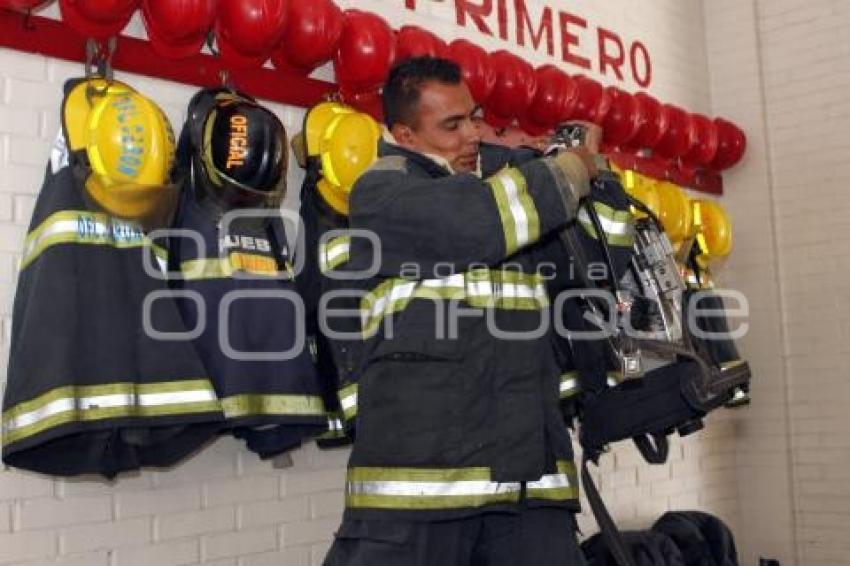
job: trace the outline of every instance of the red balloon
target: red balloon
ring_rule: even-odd
[[[34,11],[49,3],[51,0],[0,0],[0,9],[4,8],[9,10],[27,13],[27,12]]]
[[[140,0],[60,0],[60,9],[63,21],[83,36],[101,40],[117,35],[123,30],[138,7]]]
[[[229,65],[236,68],[260,67],[267,60],[282,37],[287,18],[286,0],[218,0],[218,15],[215,26],[216,42],[222,59]]]
[[[611,105],[602,125],[604,140],[608,145],[619,146],[627,144],[637,133],[641,125],[641,115],[642,107],[636,102],[634,96],[615,87],[610,87],[606,90],[611,100]]]
[[[693,166],[708,166],[716,156],[719,144],[719,135],[717,125],[711,120],[705,116],[700,114],[691,114],[689,117],[689,133],[691,148],[682,158],[683,163]]]
[[[728,169],[740,162],[746,150],[747,140],[745,133],[733,123],[718,117],[714,122],[717,127],[719,140],[717,153],[711,164],[711,168],[717,171]]]
[[[637,166],[637,158],[634,153],[621,151],[613,151],[607,152],[603,151],[602,153],[607,155],[611,162],[612,162],[618,167],[623,170],[636,170]]]
[[[530,64],[508,51],[500,50],[491,54],[491,60],[496,76],[496,84],[487,103],[485,116],[492,124],[500,127],[505,125],[505,120],[509,123],[523,114],[532,102],[536,92],[536,79],[534,71]]]
[[[334,57],[334,68],[339,85],[349,91],[364,92],[373,90],[382,85],[395,58],[395,39],[393,31],[383,19],[372,13],[352,9],[345,11],[343,30],[338,49]]]
[[[640,107],[638,114],[640,123],[635,137],[631,140],[630,145],[639,148],[654,148],[666,132],[668,126],[667,121],[667,114],[662,111],[661,103],[653,97],[643,92],[634,95],[635,104]]]
[[[449,44],[447,52],[448,58],[460,66],[465,80],[475,101],[479,104],[484,104],[491,94],[495,86],[496,76],[487,53],[484,49],[464,39],[458,39]]]
[[[542,136],[551,133],[554,128],[552,127],[543,126],[533,121],[525,114],[518,119],[518,125],[523,131],[532,136]]]
[[[277,69],[294,69],[305,75],[327,62],[331,60],[338,47],[342,32],[344,19],[342,11],[330,0],[289,0],[288,16],[281,44],[272,55],[272,61]]]
[[[577,76],[573,78],[575,82],[578,90],[576,103],[572,118],[587,121],[601,125],[610,108],[612,100],[601,84],[594,80],[583,76]]]
[[[142,14],[148,37],[154,50],[162,57],[180,59],[196,54],[200,51],[213,24],[216,13],[216,0],[142,0]]]
[[[431,32],[416,26],[403,26],[396,35],[396,60],[399,61],[410,58],[421,56],[427,56],[445,58],[447,54],[448,48],[447,44],[441,39]]]
[[[665,103],[661,111],[667,115],[667,127],[666,131],[655,148],[658,154],[664,157],[672,159],[677,158],[687,153],[691,147],[691,140],[689,128],[689,118],[687,113],[679,107]]]
[[[548,131],[569,118],[573,112],[577,101],[578,88],[572,79],[565,73],[553,65],[545,65],[540,67],[535,71],[537,87],[534,98],[525,115],[524,125],[534,130],[532,133]]]

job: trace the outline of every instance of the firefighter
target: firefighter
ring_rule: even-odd
[[[587,195],[596,166],[587,150],[563,151],[550,157],[481,145],[479,111],[454,62],[422,56],[395,66],[382,93],[387,132],[379,147],[380,159],[355,183],[349,202],[351,234],[347,260],[335,267],[338,274],[356,278],[345,285],[359,292],[360,333],[356,339],[335,339],[347,416],[351,415],[355,440],[347,475],[345,516],[325,562],[328,566],[584,564],[575,537],[578,483],[569,436],[559,410],[561,374],[548,321],[551,299],[540,266],[550,259],[561,266],[566,255],[557,233],[576,218],[580,199]]]

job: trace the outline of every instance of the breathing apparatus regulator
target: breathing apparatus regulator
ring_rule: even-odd
[[[85,195],[98,208],[113,216],[137,222],[146,230],[168,225],[176,205],[177,188],[172,179],[175,151],[173,130],[165,114],[154,102],[125,83],[96,76],[91,76],[71,85],[63,104],[63,120],[67,146],[71,154],[74,174],[85,187]]]
[[[274,114],[248,95],[226,88],[202,89],[190,101],[186,128],[181,139],[181,158],[186,160],[185,144],[191,144],[189,154],[190,185],[197,202],[216,218],[235,208],[273,208],[279,206],[285,194],[288,163],[287,135],[284,126]]]

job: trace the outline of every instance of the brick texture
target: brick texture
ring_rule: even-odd
[[[850,13],[845,2],[822,0],[802,4],[784,0],[721,0],[704,3],[714,111],[742,123],[750,140],[749,158],[726,177],[734,186],[725,199],[738,229],[737,246],[728,266],[730,285],[746,293],[752,302],[751,331],[742,344],[760,379],[754,385],[755,405],[737,422],[741,521],[749,527],[741,533],[744,559],[752,564],[759,555],[779,558],[783,564],[829,565],[846,563],[850,548],[846,519],[849,507],[847,482],[828,480],[842,474],[850,460],[846,449],[850,418],[838,405],[850,392],[846,376],[847,304],[835,297],[846,285],[843,269],[850,264],[845,246],[839,245],[850,199],[842,189],[850,175],[844,163],[850,141],[846,134],[850,119],[845,90],[850,84],[847,43],[827,39],[850,25]]]

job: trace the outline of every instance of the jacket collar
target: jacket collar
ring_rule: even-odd
[[[384,128],[382,138],[379,144],[379,156],[382,157],[393,155],[399,155],[405,157],[408,161],[412,162],[423,169],[432,177],[441,177],[456,174],[447,160],[437,155],[421,153],[404,148],[397,144],[396,140],[388,130]],[[478,169],[474,174],[481,177],[481,158],[479,154],[479,164]]]

